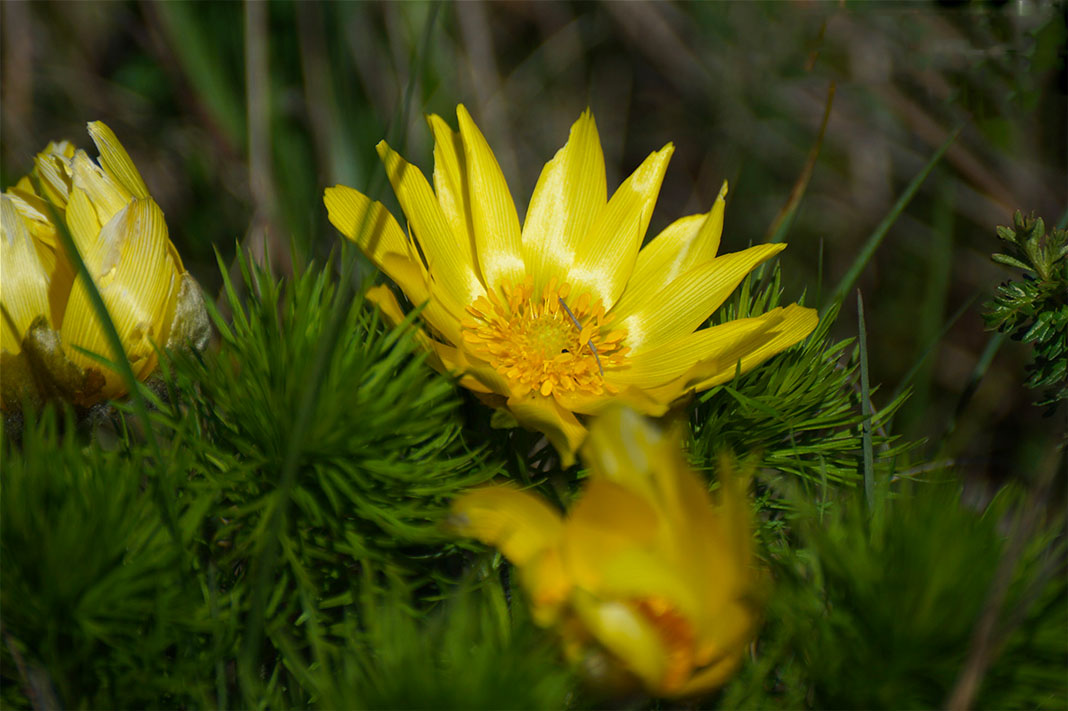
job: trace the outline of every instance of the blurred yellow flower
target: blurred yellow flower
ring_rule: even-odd
[[[201,338],[208,327],[198,286],[186,272],[170,239],[163,215],[124,148],[107,125],[95,121],[87,126],[100,154],[97,163],[67,142],[52,143],[36,157],[33,174],[43,194],[38,193],[29,175],[0,197],[2,278],[0,285],[0,343],[3,368],[0,377],[0,399],[4,409],[18,408],[25,399],[32,402],[57,397],[85,406],[126,393],[123,378],[86,352],[114,360],[121,355],[112,353],[83,281],[75,278],[75,270],[63,247],[47,203],[51,201],[68,228],[106,306],[137,378],[142,380],[156,369],[158,348],[175,343],[175,336]]]
[[[728,472],[721,477],[718,499],[715,503],[701,480],[684,463],[677,434],[664,435],[632,411],[617,409],[595,419],[582,454],[591,471],[584,490],[564,519],[539,497],[504,485],[476,489],[455,500],[450,521],[455,531],[497,547],[516,567],[538,624],[557,627],[566,653],[599,686],[619,689],[637,678],[652,695],[671,697],[696,695],[718,687],[734,672],[754,631],[758,610],[758,579],[750,553],[749,509],[743,486]]]
[[[439,369],[460,374],[462,383],[492,406],[507,408],[520,424],[544,432],[569,466],[587,431],[575,414],[597,414],[606,404],[622,400],[645,413],[659,415],[686,393],[707,388],[733,378],[739,362],[743,371],[805,338],[817,324],[816,312],[794,305],[697,331],[751,270],[783,249],[781,244],[758,245],[741,252],[717,256],[722,226],[726,185],[709,213],[680,218],[641,248],[673,145],[652,153],[607,200],[604,159],[594,119],[587,110],[572,126],[568,142],[544,168],[532,195],[523,226],[494,154],[463,105],[458,107],[459,133],[437,115],[427,117],[435,139],[433,184],[382,141],[377,149],[408,222],[411,239],[381,204],[344,185],[326,189],[324,200],[331,222],[400,287],[431,329],[419,334]],[[376,287],[368,295],[394,323],[404,318],[402,308],[389,288]]]

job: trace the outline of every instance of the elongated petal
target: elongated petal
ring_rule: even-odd
[[[568,141],[544,167],[531,198],[522,234],[523,253],[529,272],[533,276],[535,293],[539,292],[552,276],[560,283],[567,282],[579,243],[587,235],[594,220],[606,204],[606,183],[604,159],[595,121],[588,109],[572,126]]]
[[[543,432],[561,456],[561,463],[565,468],[571,466],[575,460],[575,451],[586,435],[586,428],[579,423],[573,413],[562,408],[554,399],[536,396],[512,397],[507,400],[507,407],[519,423],[531,429]]]
[[[429,269],[440,289],[449,291],[457,302],[467,305],[486,292],[474,269],[469,242],[457,239],[433,191],[420,170],[406,161],[383,141],[378,144],[377,149],[395,192],[416,237],[422,248]]]
[[[395,328],[404,323],[407,317],[392,290],[387,285],[377,285],[367,290],[365,297],[370,303],[374,304],[385,317],[386,321]],[[433,347],[433,339],[427,334],[425,330],[409,323],[410,328],[414,329],[415,338],[429,353],[428,361],[433,367],[441,372],[447,372],[447,367],[437,355]]]
[[[118,213],[102,228],[96,247],[84,256],[136,374],[141,378],[154,368],[156,361],[155,343],[162,345],[167,324],[162,323],[173,300],[173,292],[178,286],[178,272],[169,254],[167,230],[162,212],[152,199],[136,199]],[[114,361],[122,355],[112,353],[83,282],[79,279],[72,290],[61,330],[63,341]],[[117,374],[108,370],[104,373],[107,383],[103,391],[105,396],[113,396],[126,391],[125,385]],[[82,367],[102,369],[96,361],[72,348],[69,353],[71,360]]]
[[[819,322],[818,312],[814,309],[802,307],[792,303],[783,309],[783,321],[758,345],[751,344],[748,348],[747,353],[739,357],[743,373],[765,360],[799,343],[814,331]],[[717,371],[710,371],[694,388],[703,390],[728,381],[734,376],[734,366],[727,366],[725,361]]]
[[[392,253],[418,261],[418,256],[413,250],[400,226],[386,208],[379,202],[373,201],[358,191],[343,185],[338,185],[325,189],[324,200],[330,222],[346,237],[356,243],[368,258],[380,269],[384,254]]]
[[[710,213],[682,217],[667,227],[639,252],[631,278],[616,308],[622,311],[630,310],[628,304],[636,305],[654,296],[659,287],[673,280],[678,276],[700,264],[714,259],[719,246],[722,231],[727,184],[725,183]]]
[[[150,197],[148,190],[141,176],[127,152],[113,132],[107,125],[99,121],[95,121],[88,124],[88,131],[100,153],[100,163],[104,170],[133,196],[139,198],[145,198]]]
[[[393,254],[387,254],[382,268],[405,292],[416,306],[422,306],[421,316],[436,332],[453,344],[462,344],[460,326],[455,305],[450,305],[434,292],[432,282],[429,286],[424,278],[416,273],[415,266],[406,260]],[[418,338],[432,354],[431,365],[441,371],[460,377],[460,384],[477,393],[486,394],[492,393],[505,397],[511,395],[511,389],[506,378],[486,363],[470,356],[464,349],[442,343],[419,330]],[[404,320],[403,311],[392,292],[386,287],[379,286],[368,290],[367,298],[377,305],[394,325]]]
[[[539,497],[508,486],[489,486],[467,492],[452,503],[449,525],[462,535],[472,537],[497,548],[515,565],[522,566],[543,550],[558,544],[563,527],[560,515]]]
[[[636,258],[650,220],[668,162],[675,148],[669,143],[665,148],[651,154],[616,191],[592,224],[587,234],[577,242],[574,263],[568,275],[573,294],[578,295],[587,292],[599,299],[608,310],[619,297],[632,273]]]
[[[739,351],[738,344],[749,344],[754,335],[771,330],[778,322],[778,311],[776,315],[734,320],[671,340],[656,347],[644,349],[630,357],[623,368],[610,370],[606,376],[612,384],[632,384],[642,388],[652,388],[663,385],[689,371],[703,361],[720,356],[736,355]]]
[[[19,214],[12,199],[6,195],[0,197],[0,224],[2,231],[0,238],[0,304],[2,308],[0,315],[0,349],[13,354],[20,352],[22,339],[30,325],[39,316],[49,316],[50,310],[48,300],[48,274],[41,262],[32,237],[23,219]]]
[[[89,254],[95,253],[97,241],[99,240],[102,224],[98,218],[97,213],[85,191],[79,188],[75,188],[71,191],[66,213],[66,221],[74,242],[83,259],[87,259]]]
[[[72,188],[84,191],[93,207],[101,224],[108,222],[134,199],[133,195],[120,183],[109,175],[88,156],[85,151],[80,150],[75,153],[72,165]]]
[[[774,309],[758,319],[778,320],[770,329],[754,331],[749,337],[739,340],[722,350],[709,346],[709,357],[701,361],[674,380],[659,387],[652,387],[647,390],[651,397],[669,402],[692,390],[703,390],[732,379],[740,365],[741,372],[745,372],[772,356],[803,340],[814,330],[818,322],[818,316],[815,310],[792,304],[784,308]],[[716,337],[700,335],[715,329],[706,329],[692,335],[699,349],[705,344],[700,341]],[[714,328],[722,328],[730,323]]]
[[[483,135],[473,121],[462,103],[457,111],[466,162],[468,183],[472,195],[477,197],[471,204],[478,261],[487,289],[496,289],[505,279],[515,286],[525,279],[525,267],[522,255],[520,226],[514,203],[498,163]]]
[[[46,203],[31,190],[27,191],[15,187],[4,194],[12,200],[16,210],[39,247],[47,247],[50,251],[54,252],[58,245],[58,235]],[[18,185],[23,185],[24,178]],[[58,214],[63,215],[62,208]],[[53,257],[47,259],[53,262]]]
[[[46,150],[38,154],[35,158],[35,170],[40,180],[41,188],[45,194],[40,196],[49,200],[60,209],[65,207],[68,199],[72,181],[71,160],[75,153],[73,145],[63,141],[61,145],[50,143]]]
[[[461,342],[460,315],[463,308],[455,302],[450,292],[438,289],[435,282],[421,269],[421,265],[406,257],[393,253],[388,253],[383,256],[380,268],[399,286],[414,306],[422,307],[421,317],[445,339],[454,344]]]
[[[634,304],[627,304],[627,309],[613,312],[617,326],[628,329],[627,343],[635,354],[643,349],[652,348],[693,332],[717,309],[750,271],[785,248],[784,244],[757,245],[742,251],[721,256],[690,269],[658,290],[653,297]]]
[[[422,314],[429,324],[454,343],[461,337],[457,315],[462,307],[453,300],[441,301],[444,294],[434,290],[435,299],[431,300],[431,287],[428,274],[413,246],[408,241],[392,216],[381,203],[372,201],[361,193],[345,186],[338,185],[325,191],[324,198],[330,220],[339,231],[357,244],[374,264],[398,284],[415,306],[426,304]]]
[[[460,384],[473,391],[487,394],[494,391],[469,373],[472,369],[463,352],[456,348],[442,343],[430,337],[423,329],[415,327],[416,331],[416,338],[430,354],[428,361],[437,371],[460,377]],[[367,300],[376,305],[391,325],[396,326],[405,321],[405,314],[392,290],[382,284],[369,289],[366,293]],[[501,391],[504,395],[508,392],[506,386]]]
[[[476,255],[475,233],[471,206],[472,198],[467,176],[466,158],[460,134],[452,129],[440,116],[430,114],[427,119],[435,140],[434,149],[434,190],[442,210],[453,232],[455,240],[470,258],[473,268],[480,280],[483,279]]]

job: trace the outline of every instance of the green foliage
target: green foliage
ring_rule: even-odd
[[[1068,687],[1064,673],[1068,652],[1063,544],[1043,532],[1031,539],[1016,565],[1003,566],[1003,558],[1013,545],[1005,539],[1019,533],[1010,524],[1016,512],[1004,494],[980,514],[961,502],[959,488],[948,483],[911,484],[895,495],[881,489],[872,513],[860,495],[847,495],[826,513],[810,508],[792,520],[799,537],[791,544],[776,542],[767,552],[776,585],[755,659],[726,691],[723,706],[750,708],[931,708],[945,705],[975,647],[977,625],[990,611],[990,593],[999,575],[1012,575],[1006,599],[993,612],[1006,634],[992,645],[991,668],[975,702],[979,708],[1063,708],[1068,701]]]
[[[851,347],[852,339],[833,341],[828,332],[839,311],[833,306],[805,342],[723,385],[704,392],[693,415],[691,452],[698,462],[715,462],[718,449],[725,448],[747,458],[750,464],[809,480],[848,484],[856,483],[862,471],[861,393],[858,376],[859,350]],[[748,277],[735,298],[713,318],[717,322],[764,312],[780,304],[779,271],[777,266],[762,288],[756,275]],[[905,399],[900,396],[872,415],[876,470],[886,475],[894,466],[894,458],[908,448],[882,429]]]
[[[344,625],[347,644],[314,673],[318,704],[326,708],[369,709],[399,708],[422,709],[538,709],[565,708],[574,684],[569,668],[561,664],[555,642],[547,633],[533,626],[522,605],[509,606],[499,582],[492,578],[476,587],[463,586],[447,599],[442,607],[418,621],[410,613],[411,593],[395,583],[364,595],[359,615],[347,618]]]
[[[4,437],[2,494],[4,705],[81,707],[272,706],[308,705],[313,693],[308,672],[285,661],[312,648],[325,655],[349,648],[347,618],[363,616],[357,602],[369,567],[406,580],[419,591],[407,612],[417,618],[427,614],[462,564],[452,543],[439,532],[438,524],[453,494],[496,475],[498,468],[462,442],[455,392],[449,380],[427,368],[410,328],[387,329],[364,303],[341,289],[329,270],[310,270],[287,281],[240,260],[240,282],[226,281],[226,303],[232,323],[211,307],[220,342],[208,353],[178,352],[165,359],[152,401],[151,436],[124,404],[109,412],[119,430],[117,443],[87,428],[93,421],[26,420],[20,441]]]
[[[246,673],[264,663],[275,670],[265,687],[243,687],[246,698],[270,698],[282,688],[293,689],[295,671],[281,663],[278,650],[308,646],[303,629],[294,637],[291,620],[325,611],[324,625],[335,644],[341,617],[355,603],[366,564],[417,580],[436,580],[449,572],[452,547],[437,528],[451,495],[491,477],[498,471],[462,442],[455,393],[448,379],[432,372],[415,349],[411,327],[386,328],[360,298],[352,299],[327,270],[310,270],[283,281],[240,258],[241,287],[249,295],[243,300],[225,274],[226,305],[231,313],[232,325],[214,310],[220,341],[217,351],[176,356],[170,367],[168,403],[161,403],[160,423],[177,437],[195,439],[200,478],[190,482],[190,488],[209,491],[216,502],[203,535],[203,551],[217,570],[220,609],[254,631],[244,633],[242,659]],[[259,648],[256,633],[261,628],[268,646]]]
[[[1011,335],[1014,339],[1033,344],[1033,361],[1028,367],[1027,386],[1035,389],[1044,388],[1044,400],[1036,404],[1053,406],[1068,399],[1068,231],[1055,228],[1047,233],[1043,219],[1032,216],[1025,217],[1017,210],[1011,227],[998,226],[997,235],[1005,243],[1006,253],[993,254],[993,261],[1024,271],[1023,279],[1005,282],[998,287],[984,317],[989,328]]]
[[[226,292],[233,325],[214,313],[222,341],[215,352],[177,357],[173,365],[171,401],[166,418],[170,428],[194,433],[206,446],[203,458],[210,484],[222,491],[224,502],[218,512],[228,520],[213,534],[216,542],[224,541],[240,556],[248,553],[264,535],[265,512],[274,506],[290,447],[296,447],[296,479],[290,495],[298,525],[293,543],[327,567],[340,561],[383,556],[410,545],[441,541],[436,524],[450,495],[493,476],[495,468],[480,466],[478,455],[463,444],[456,412],[457,402],[449,380],[432,372],[414,350],[411,328],[387,329],[360,299],[341,302],[340,290],[327,271],[308,271],[288,281],[277,280],[240,259],[244,287],[250,294],[245,304],[227,279]],[[318,360],[330,317],[342,311],[339,342],[323,361]],[[317,389],[311,413],[299,412],[306,388]],[[293,434],[302,423],[302,440],[293,443]]]
[[[171,536],[154,495],[158,465],[138,450],[106,449],[68,433],[74,427],[71,413],[61,422],[51,408],[36,419],[28,415],[19,447],[4,437],[0,524],[0,599],[3,611],[3,662],[4,706],[35,706],[39,708],[107,708],[160,705],[165,699],[195,698],[201,694],[197,610],[201,597],[194,580],[183,574],[181,548]],[[200,511],[183,500],[178,513],[184,546],[199,523]],[[168,465],[179,469],[186,464],[177,450]]]

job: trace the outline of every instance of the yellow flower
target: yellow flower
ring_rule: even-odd
[[[564,518],[537,496],[503,485],[472,490],[454,502],[451,523],[457,532],[497,547],[518,569],[520,582],[530,601],[534,619],[543,626],[555,626],[562,637],[565,653],[600,685],[612,688],[636,677],[652,694],[669,697],[696,695],[720,686],[735,670],[752,635],[757,617],[757,579],[751,558],[748,504],[742,487],[729,473],[721,477],[718,501],[714,503],[702,481],[684,464],[677,435],[664,435],[631,410],[614,409],[595,420],[582,453],[591,471],[583,492]]]
[[[326,189],[324,199],[331,222],[400,287],[431,329],[420,336],[439,369],[463,375],[460,381],[493,407],[506,407],[521,424],[546,433],[568,466],[587,432],[575,414],[594,414],[619,399],[646,413],[659,415],[686,393],[707,388],[733,378],[739,362],[743,371],[805,338],[816,325],[816,312],[796,305],[697,331],[751,270],[783,249],[784,245],[759,245],[740,252],[717,256],[722,226],[726,185],[709,213],[681,218],[641,247],[673,146],[653,152],[607,200],[604,158],[593,116],[587,111],[572,126],[568,142],[542,170],[522,225],[498,164],[481,132],[461,104],[457,133],[435,114],[427,117],[435,139],[433,184],[382,141],[377,149],[408,222],[411,240],[381,204],[344,185]],[[376,287],[368,295],[396,323],[404,317],[398,301],[386,287]]]
[[[124,148],[106,124],[94,122],[87,127],[101,155],[97,163],[67,142],[52,143],[36,157],[33,174],[44,194],[39,196],[29,175],[1,196],[2,226],[0,249],[2,264],[0,340],[3,362],[0,395],[4,409],[16,408],[27,398],[32,402],[59,396],[83,406],[127,392],[122,377],[85,352],[114,360],[121,356],[112,352],[82,280],[76,278],[47,204],[51,202],[64,220],[108,310],[136,376],[144,380],[157,365],[157,347],[174,344],[176,338],[202,340],[208,323],[197,285],[185,272],[180,258],[169,238],[163,215]]]

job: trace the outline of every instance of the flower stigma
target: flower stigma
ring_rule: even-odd
[[[504,301],[492,290],[477,299],[465,309],[471,317],[462,321],[464,340],[474,354],[483,359],[508,379],[519,396],[535,391],[547,397],[554,393],[584,392],[593,394],[614,393],[616,389],[604,381],[604,368],[621,366],[630,349],[622,344],[627,334],[624,329],[607,330],[611,319],[600,300],[593,300],[587,292],[567,304],[571,292],[570,285],[552,278],[536,300],[532,277],[528,276],[524,282],[514,288],[508,281],[501,284]]]

